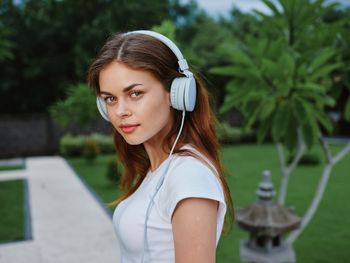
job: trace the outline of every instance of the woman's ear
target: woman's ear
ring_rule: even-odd
[[[168,104],[171,108],[172,107],[171,100],[170,92],[167,92],[167,96],[166,94],[167,98]]]

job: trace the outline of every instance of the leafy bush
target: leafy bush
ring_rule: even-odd
[[[86,136],[81,136],[83,135],[77,136],[73,136],[70,134],[68,134],[61,138],[60,143],[60,153],[65,156],[81,156],[84,150],[84,143],[86,140]]]
[[[317,153],[313,152],[306,152],[301,158],[298,164],[300,165],[309,166],[315,166],[319,165],[321,161],[321,157]],[[293,161],[294,157],[295,156],[290,156],[288,160],[288,163],[290,163]]]
[[[98,116],[95,100],[96,100],[95,96],[92,94],[87,85],[83,83],[80,83],[76,85],[72,85],[67,88],[66,95],[66,99],[62,101],[59,101],[50,107],[50,112],[53,119],[59,123],[62,127],[66,127],[72,120],[78,121],[78,123],[83,124],[91,120],[92,120]]]
[[[112,136],[104,135],[96,133],[94,133],[89,137],[96,141],[97,144],[99,149],[102,154],[108,154],[115,153],[115,148]]]
[[[99,153],[99,149],[97,144],[95,140],[90,138],[89,138],[85,140],[84,144],[83,155],[88,162],[92,162],[95,160]]]
[[[99,153],[106,154],[115,153],[115,149],[112,136],[109,136],[96,133],[88,136],[86,135],[79,135],[75,136],[68,134],[61,138],[60,143],[60,153],[65,156],[83,156],[88,159],[90,158],[94,159]]]
[[[121,176],[122,172],[119,166],[119,164],[115,157],[109,160],[107,164],[107,171],[106,175],[109,181],[113,183],[118,183]]]
[[[217,133],[219,140],[222,144],[234,144],[248,142],[254,142],[255,140],[255,133],[252,131],[244,132],[241,128],[229,126],[226,122],[217,126]]]

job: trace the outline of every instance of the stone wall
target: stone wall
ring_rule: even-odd
[[[0,115],[0,158],[6,158],[30,156],[58,154],[59,145],[59,141],[62,136],[67,133],[76,134],[88,134],[97,132],[110,135],[112,130],[110,124],[99,118],[95,121],[82,125],[75,123],[71,123],[68,127],[64,128],[61,127],[51,119],[49,115],[45,114],[26,114],[22,115]]]

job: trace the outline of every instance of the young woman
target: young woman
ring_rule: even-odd
[[[113,222],[119,243],[121,257],[120,262],[126,263],[157,262],[186,262],[197,263],[215,262],[215,252],[222,230],[227,206],[232,213],[232,203],[229,189],[223,175],[223,169],[218,155],[219,146],[215,131],[215,118],[211,109],[207,93],[201,81],[189,71],[187,63],[174,43],[162,35],[151,31],[135,31],[116,35],[108,40],[89,69],[88,82],[97,95],[97,102],[101,115],[114,126],[114,140],[118,156],[125,169],[121,181],[122,197],[116,201],[117,206],[113,216]]]

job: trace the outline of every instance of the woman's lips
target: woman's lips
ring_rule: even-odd
[[[139,125],[139,124],[135,125],[130,125],[120,126],[121,130],[125,133],[129,133],[128,134],[133,132]]]

